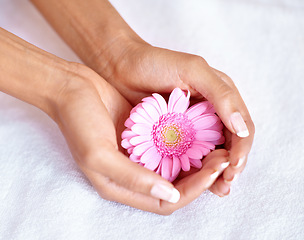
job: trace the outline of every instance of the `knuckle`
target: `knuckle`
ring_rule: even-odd
[[[189,63],[191,66],[204,67],[209,66],[207,62],[203,57],[196,55],[192,55],[190,60]]]
[[[139,178],[139,176],[137,175],[131,175],[131,176],[127,174],[126,174],[122,176],[121,176],[120,180],[120,184],[127,188],[127,189],[135,191],[144,191],[141,189],[139,189],[139,185],[138,183],[142,182]]]
[[[232,88],[227,85],[227,84],[223,82],[218,85],[217,93],[218,91],[220,98],[222,102],[222,103],[226,104],[230,103],[234,100],[235,94]]]

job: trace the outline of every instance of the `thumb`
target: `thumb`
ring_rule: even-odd
[[[101,174],[109,178],[116,183],[121,186],[125,188],[134,192],[142,193],[149,196],[167,201],[171,203],[175,203],[179,201],[180,197],[179,191],[175,188],[174,188],[173,184],[166,180],[156,173],[137,164],[131,161],[124,155],[118,151],[114,148],[109,149],[102,149],[96,156],[96,151],[89,161],[90,163],[89,165],[87,160],[86,166],[92,170]]]

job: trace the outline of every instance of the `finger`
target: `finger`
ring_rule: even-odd
[[[229,145],[231,146],[230,151],[230,161],[232,166],[236,166],[236,165],[240,166],[242,162],[246,159],[251,149],[254,137],[255,129],[253,122],[251,118],[244,102],[241,98],[239,93],[231,78],[222,72],[218,70],[213,68],[213,71],[224,81],[239,95],[240,99],[239,103],[245,114],[245,120],[249,133],[249,137],[245,138],[240,138],[234,135],[231,136],[231,139],[229,139]],[[225,176],[224,177],[226,180]]]
[[[223,197],[229,195],[230,191],[230,186],[231,186],[230,182],[226,182],[223,177],[222,175],[209,189],[211,192],[219,196],[219,197]]]
[[[99,194],[102,197],[108,200],[119,202],[136,208],[164,215],[167,215],[184,206],[195,199],[213,183],[216,179],[216,177],[220,175],[227,165],[227,158],[223,157],[216,157],[203,169],[177,183],[177,187],[181,193],[181,198],[179,202],[175,204],[160,200],[142,193],[134,192],[119,185],[115,182],[106,177],[87,168],[83,169],[83,171]],[[224,163],[226,166],[222,167]]]
[[[228,151],[224,149],[217,149],[213,151],[205,157],[204,157],[202,161],[202,165],[203,167],[211,161],[213,161],[213,158],[216,157],[226,157],[226,159],[229,155]]]
[[[246,124],[247,122],[251,120],[248,112],[239,93],[234,88],[230,86],[217,75],[209,66],[203,58],[197,57],[198,58],[193,58],[195,61],[190,62],[191,66],[181,74],[182,81],[184,81],[190,85],[193,88],[199,92],[210,101],[213,105],[217,113],[225,125],[231,132],[236,134],[240,137],[247,137],[250,133]],[[186,69],[184,67],[180,69]]]
[[[180,193],[176,190],[172,184],[154,172],[143,167],[133,162],[117,150],[113,148],[106,148],[99,151],[98,156],[95,152],[90,161],[91,163],[87,165],[90,169],[103,175],[107,177],[113,181],[117,184],[131,191],[140,193],[159,199],[165,200],[174,203],[178,201],[180,197]]]
[[[185,178],[178,182],[175,186],[181,194],[181,198],[179,202],[174,205],[163,201],[161,201],[161,206],[167,210],[168,207],[169,211],[173,211],[186,205],[201,195],[201,193],[208,189],[217,179],[228,165],[227,158],[222,156],[213,157],[211,152],[210,154],[213,160],[208,162],[200,171],[189,176]]]
[[[239,174],[243,171],[245,167],[247,162],[247,157],[238,167],[230,165],[223,173],[223,177],[226,183],[230,183],[230,184],[236,180]]]

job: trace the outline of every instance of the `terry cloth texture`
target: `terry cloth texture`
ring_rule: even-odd
[[[165,1],[161,0],[112,0],[113,4],[134,30],[145,40],[153,45],[191,53],[203,56],[210,65],[226,73],[234,80],[250,111],[256,126],[256,136],[246,169],[232,188],[229,197],[220,198],[209,192],[204,193],[192,203],[169,216],[162,216],[137,210],[127,206],[101,199],[74,162],[63,137],[55,124],[40,110],[0,92],[0,240],[71,239],[75,240],[120,239],[208,239],[255,240],[304,239],[304,53],[304,2],[300,0],[186,0]],[[70,61],[79,61],[75,54],[58,36],[29,1],[19,0],[0,0],[0,26],[39,47]]]

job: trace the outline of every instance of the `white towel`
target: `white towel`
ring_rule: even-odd
[[[232,77],[239,89],[251,113],[256,126],[256,135],[254,144],[246,169],[232,188],[229,197],[220,198],[208,192],[203,193],[200,197],[187,206],[166,217],[137,210],[133,208],[101,199],[77,167],[58,128],[44,113],[29,105],[0,92],[0,239],[31,239],[75,239],[79,240],[112,239],[258,239],[304,239],[304,109],[304,2],[300,0],[230,0],[189,1],[177,0],[173,1],[153,0],[112,0],[113,4],[136,32],[147,41],[153,45],[201,55],[213,66],[225,72]],[[0,0],[0,26],[42,48],[68,60],[79,61],[77,57],[49,26],[38,12],[28,1],[18,0]]]

